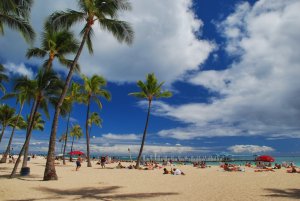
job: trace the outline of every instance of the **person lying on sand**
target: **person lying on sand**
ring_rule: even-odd
[[[287,169],[287,173],[300,173],[300,170],[298,170],[297,171],[296,166],[292,166],[292,169],[288,170]]]
[[[171,174],[171,171],[169,171],[165,168],[162,170],[164,171],[163,174]]]
[[[273,172],[275,171],[271,168],[266,168],[264,169],[257,169],[253,171],[255,172]]]
[[[181,170],[177,168],[173,168],[173,175],[185,175],[185,173],[181,171]]]

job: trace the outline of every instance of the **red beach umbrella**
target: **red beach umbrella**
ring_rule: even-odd
[[[274,162],[276,160],[272,157],[267,155],[263,155],[258,157],[257,156],[256,161],[270,162]]]
[[[69,155],[84,155],[84,153],[80,151],[76,150],[76,151],[69,152]]]

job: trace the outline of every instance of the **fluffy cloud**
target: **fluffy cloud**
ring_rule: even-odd
[[[300,50],[300,28],[298,24],[300,2],[291,0],[287,1],[268,1],[262,0],[256,2],[252,8],[248,3],[239,4],[234,13],[227,17],[225,21],[221,22],[218,27],[226,39],[226,49],[228,53],[240,57],[228,69],[217,71],[213,70],[200,72],[190,79],[190,83],[203,86],[214,93],[218,93],[220,98],[212,98],[209,103],[192,103],[176,106],[169,105],[161,102],[157,103],[154,114],[168,117],[186,123],[188,127],[182,127],[159,131],[160,136],[182,139],[190,139],[200,137],[251,135],[263,135],[276,138],[300,137],[300,128],[299,124],[300,114],[300,67],[300,58],[298,54]]]
[[[271,147],[265,146],[249,145],[235,145],[230,147],[229,146],[228,150],[234,153],[254,153],[271,152],[275,150]]]
[[[151,154],[155,153],[162,154],[167,154],[174,153],[178,154],[187,153],[196,153],[194,152],[200,153],[204,153],[207,151],[205,150],[201,150],[193,147],[185,146],[162,146],[146,145],[143,150],[143,154]],[[91,148],[92,149],[94,153],[103,153],[112,154],[110,153],[117,154],[128,154],[128,148],[130,148],[131,153],[136,155],[139,153],[140,145],[125,145],[115,144],[117,145],[107,146],[92,145]]]
[[[18,64],[11,63],[7,63],[5,64],[4,65],[4,66],[10,74],[16,75],[19,76],[26,76],[31,79],[33,78],[33,74],[34,74],[31,68],[27,67],[26,67],[24,63]]]
[[[131,0],[133,8],[130,12],[120,13],[120,18],[127,21],[132,24],[135,32],[135,38],[134,42],[130,47],[124,44],[120,44],[109,34],[100,30],[99,27],[95,26],[94,51],[94,55],[90,56],[85,49],[79,61],[82,67],[83,74],[91,75],[95,73],[104,75],[108,80],[116,82],[129,82],[141,79],[149,72],[153,72],[157,74],[158,78],[164,80],[169,83],[181,78],[188,70],[197,70],[199,65],[203,63],[214,48],[214,44],[209,41],[199,39],[203,24],[201,20],[196,18],[192,10],[192,0],[179,0],[175,1],[169,0],[161,1],[159,0],[147,1]],[[8,31],[5,37],[1,37],[0,41],[4,48],[0,48],[0,60],[15,62],[24,62],[24,56],[27,46],[22,39],[17,33]],[[67,8],[76,9],[76,5],[73,0],[68,0],[60,1],[54,4],[49,0],[36,1],[32,10],[32,22],[37,32],[40,33],[44,18],[56,10],[63,10]],[[40,60],[29,60],[36,64],[40,64]],[[79,24],[75,29],[76,33],[80,30]],[[11,47],[11,41],[19,45]]]
[[[107,134],[102,135],[102,139],[103,138],[106,140],[126,140],[124,141],[133,140],[139,140],[140,138],[140,136],[135,134],[119,134],[121,135],[109,133]]]

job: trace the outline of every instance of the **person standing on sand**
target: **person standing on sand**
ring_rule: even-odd
[[[78,171],[81,166],[82,158],[81,160],[81,155],[78,155],[78,157],[76,163],[76,171]]]

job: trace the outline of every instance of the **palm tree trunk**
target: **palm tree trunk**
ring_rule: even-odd
[[[17,117],[16,121],[13,127],[11,135],[9,141],[7,148],[0,162],[1,163],[6,163],[7,159],[7,155],[9,154],[12,141],[14,135],[15,129],[18,123],[19,119],[20,116],[23,109],[24,103],[22,103],[18,114]]]
[[[29,146],[29,144],[32,132],[31,132],[33,128],[33,122],[31,122],[29,127],[28,130],[26,137],[26,139],[17,159],[12,172],[10,176],[10,178],[13,178],[14,177],[16,172],[22,156],[25,149],[25,148]],[[38,99],[36,102],[36,104],[32,117],[33,120],[37,112],[40,102]],[[27,158],[23,158],[23,162],[25,159],[27,162]]]
[[[27,167],[29,148],[30,141],[31,137],[31,134],[33,129],[34,121],[36,114],[35,112],[35,114],[31,114],[31,117],[29,122],[28,122],[30,126],[28,128],[32,127],[32,128],[27,130],[26,138],[28,139],[28,143],[25,147],[23,160],[22,167],[23,168]],[[37,111],[40,105],[40,100],[36,100],[33,105],[33,107],[34,107],[32,111]]]
[[[73,150],[73,145],[75,136],[73,136],[71,148],[71,153]],[[70,153],[70,162],[72,162],[72,155]]]
[[[151,100],[149,100],[148,109],[147,117],[146,122],[146,124],[144,130],[142,141],[139,153],[136,164],[136,168],[138,169],[139,167],[141,158],[144,145],[144,144],[146,137],[146,136],[148,125],[150,114],[151,104]]]
[[[50,56],[49,55],[49,60],[48,60],[46,68],[46,72],[49,72],[51,68],[51,64],[52,64],[54,58]]]
[[[2,128],[2,130],[0,138],[0,143],[1,143],[3,135],[4,135],[4,132],[6,128],[6,125],[3,125]]]
[[[55,112],[52,125],[50,137],[49,144],[47,159],[47,160],[44,173],[44,177],[43,179],[44,181],[49,180],[56,180],[58,179],[55,168],[54,161],[56,137],[57,128],[58,120],[60,113],[60,108],[62,104],[70,84],[72,76],[73,73],[78,60],[80,56],[87,37],[89,32],[91,28],[91,26],[89,26],[84,34],[83,38],[77,53],[71,66],[62,92],[57,105],[55,109]]]
[[[92,167],[90,159],[90,145],[89,147],[90,142],[90,138],[89,134],[88,130],[89,132],[89,127],[88,123],[90,108],[90,95],[88,98],[87,112],[86,117],[86,136],[87,152],[87,167]]]
[[[69,112],[68,117],[67,123],[66,136],[64,145],[63,156],[63,164],[66,165],[65,158],[66,147],[68,138],[69,123],[70,117],[70,113],[72,112]]]
[[[63,151],[64,143],[63,141],[61,145],[61,150],[60,152],[62,155]]]

